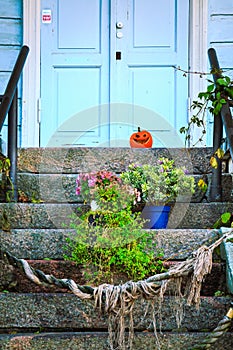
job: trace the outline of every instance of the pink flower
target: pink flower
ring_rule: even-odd
[[[77,187],[76,188],[76,195],[80,195],[81,193],[81,187],[79,186]]]
[[[92,177],[88,179],[88,186],[90,187],[94,187],[96,184],[96,178],[94,177]]]

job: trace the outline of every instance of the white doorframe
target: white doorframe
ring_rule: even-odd
[[[207,65],[208,59],[207,54],[208,44],[207,40],[208,34],[208,0],[190,0],[190,33],[189,37],[190,43],[189,42],[190,48],[189,54],[190,60],[190,71],[203,73],[208,71]],[[200,77],[200,74],[189,74],[189,83],[190,93],[189,91],[190,102],[188,108],[192,103],[192,101],[197,99],[197,96],[200,91],[204,91],[206,87],[206,76]],[[202,134],[198,128],[195,128],[192,133],[192,137],[194,141],[199,139]],[[205,146],[206,142],[206,138],[204,136],[202,144],[198,143],[198,146]],[[189,108],[189,115],[191,114]]]
[[[30,50],[24,70],[23,75],[23,85],[22,128],[22,147],[39,147],[39,117],[40,111],[39,107],[40,95],[40,24],[41,18],[40,1],[23,0],[23,26],[24,44],[29,46]],[[206,72],[207,66],[207,34],[208,12],[208,0],[190,0],[190,48],[189,52],[190,62],[190,71],[195,71]],[[189,78],[190,96],[191,101],[196,98],[198,92],[203,90],[206,85],[206,80],[195,74],[191,74]]]
[[[28,46],[30,50],[23,72],[23,87],[22,110],[22,147],[39,147],[39,112],[40,90],[40,1],[23,0],[23,43]]]
[[[190,3],[190,71],[197,72],[207,72],[207,36],[208,14],[208,0],[191,0]],[[192,95],[195,99],[196,94],[204,88],[205,88],[206,84],[205,78],[201,79],[199,74],[190,74],[190,98]]]

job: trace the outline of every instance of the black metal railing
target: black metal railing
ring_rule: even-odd
[[[8,135],[7,140],[8,144],[7,149],[7,155],[11,162],[10,177],[14,187],[14,200],[17,201],[18,200],[17,181],[17,150],[18,144],[17,140],[18,138],[17,134],[18,114],[18,107],[17,109],[18,102],[17,85],[29,52],[29,48],[27,46],[23,46],[21,49],[12,72],[4,94],[1,96],[0,113],[0,130],[1,130],[5,121],[7,114],[8,116]]]
[[[233,121],[230,109],[229,101],[226,101],[226,104],[223,105],[219,114],[214,116],[213,144],[213,152],[214,152],[221,147],[223,138],[223,126],[225,131],[226,137],[227,145],[229,149],[232,160],[233,158]],[[218,160],[218,167],[212,170],[212,180],[210,190],[210,201],[222,201],[222,186],[221,182],[222,176],[222,167],[221,160]],[[215,49],[211,48],[208,50],[208,54],[211,67],[211,71],[213,72],[213,78],[215,83],[222,75],[221,72]]]

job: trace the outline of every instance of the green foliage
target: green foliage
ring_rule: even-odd
[[[11,166],[9,158],[3,158],[1,159],[0,160],[0,177],[1,175],[0,185],[2,201],[11,202],[13,197],[14,189],[10,176],[10,166]]]
[[[225,296],[225,292],[218,290],[214,293],[215,298],[216,297],[218,297]]]
[[[144,172],[144,167],[133,163],[129,165],[127,171],[123,172],[120,176],[124,183],[125,183],[131,186],[135,189],[139,191],[141,197],[139,198],[144,202],[145,202],[148,194],[147,185],[148,180],[146,175]]]
[[[143,222],[137,214],[133,214],[128,210],[123,210],[118,213],[110,212],[100,212],[94,213],[90,211],[81,218],[73,217],[71,223],[70,227],[76,229],[76,234],[74,238],[69,237],[67,240],[68,245],[65,248],[67,253],[63,256],[66,260],[70,260],[82,265],[87,273],[90,271],[88,276],[89,282],[99,282],[104,278],[112,279],[114,273],[124,272],[130,279],[139,280],[151,274],[160,272],[163,268],[163,264],[161,259],[163,255],[161,251],[155,249],[155,244],[152,239],[153,238],[151,232],[143,230]],[[90,223],[90,216],[97,220]]]
[[[188,195],[194,193],[194,179],[192,176],[188,176],[185,168],[181,167],[179,168],[175,166],[174,160],[169,160],[168,158],[160,157],[155,165],[150,165],[146,164],[141,166],[133,164],[129,166],[129,170],[121,174],[122,181],[130,185],[140,192],[139,198],[148,203],[157,205],[161,203],[169,203],[174,201],[179,194]]]
[[[202,142],[203,137],[206,133],[205,122],[205,117],[207,112],[209,112],[213,115],[218,115],[220,112],[222,107],[228,99],[233,99],[233,81],[227,76],[223,76],[217,80],[215,84],[212,80],[207,80],[209,84],[207,87],[206,91],[198,93],[198,100],[193,101],[191,108],[194,112],[187,126],[181,127],[180,129],[180,133],[185,135],[185,139],[186,141],[191,138],[190,131],[193,126],[198,126],[196,127],[202,128],[202,134],[197,142]]]
[[[213,228],[216,229],[217,229],[221,227],[232,227],[232,220],[233,222],[232,214],[230,212],[226,212],[222,214],[218,220],[214,223]]]

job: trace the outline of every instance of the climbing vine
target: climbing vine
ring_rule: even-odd
[[[191,106],[193,113],[190,120],[187,125],[180,128],[180,133],[185,135],[185,141],[187,142],[191,137],[190,131],[193,126],[197,126],[198,128],[202,128],[201,135],[195,145],[203,140],[203,138],[206,133],[205,117],[207,112],[211,113],[213,115],[217,115],[220,113],[222,106],[233,99],[233,82],[229,76],[223,76],[218,78],[215,83],[211,80],[207,79],[208,83],[209,83],[205,92],[199,92],[197,100],[194,100]]]

